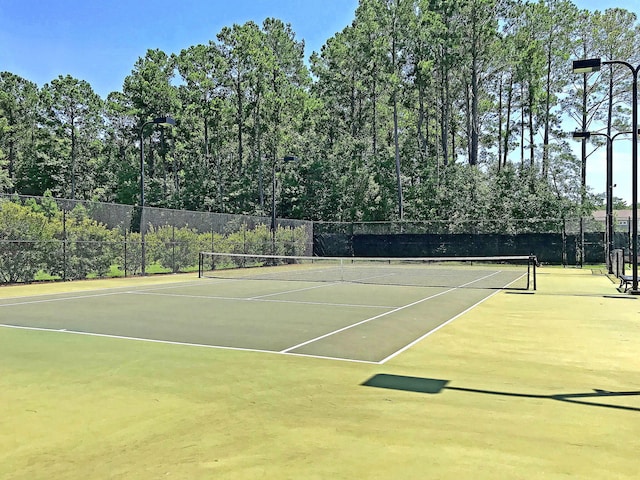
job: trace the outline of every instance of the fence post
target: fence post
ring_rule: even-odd
[[[63,251],[63,267],[62,269],[63,281],[66,281],[67,259],[67,244],[66,221],[66,210],[63,209],[63,237],[62,241]]]
[[[211,228],[211,252],[214,253],[215,251],[215,230],[213,221],[213,217],[212,219]],[[213,270],[215,266],[215,257],[213,254],[211,257],[211,269]]]
[[[244,223],[242,224],[243,242],[243,247],[242,252],[245,254],[249,253],[247,251],[246,232],[246,224]]]
[[[175,248],[176,244],[175,237],[175,227],[176,226],[172,225],[172,272],[177,273],[175,258]]]
[[[127,236],[128,230],[125,226],[124,231],[124,274],[126,278],[128,276],[127,253],[128,255],[127,248],[127,243],[128,241]]]

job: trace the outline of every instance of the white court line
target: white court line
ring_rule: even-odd
[[[198,347],[227,350],[276,354],[312,358],[368,364],[383,364],[416,344],[433,333],[437,331],[501,291],[499,290],[486,297],[467,309],[427,333],[381,361],[372,361],[326,356],[291,352],[291,350],[361,324],[387,315],[472,284],[502,272],[494,272],[494,273],[466,283],[435,295],[431,296],[371,318],[293,347],[280,351],[275,351],[246,348],[211,345],[152,339],[85,332],[62,329],[55,329],[4,324],[0,324],[0,328],[7,328],[57,333],[61,333],[147,342],[172,345]],[[16,303],[4,305],[0,305],[0,307],[5,306],[56,301],[81,298],[114,295],[125,293],[146,294],[145,292],[115,292],[93,295],[82,295],[75,297]],[[523,275],[503,287],[505,288],[527,275]],[[352,305],[356,307],[363,307],[363,305]],[[339,306],[348,306],[350,305],[335,304]],[[229,300],[239,300],[236,298],[229,298]],[[319,305],[332,305],[319,303]],[[124,287],[116,287],[120,290]],[[379,307],[383,308],[393,308],[391,307]]]
[[[21,299],[33,299],[45,297],[60,296],[57,298],[47,298],[40,300],[25,300],[20,302],[8,303],[0,303],[0,308],[16,305],[25,305],[54,302],[115,295],[122,295],[140,292],[144,292],[177,288],[184,287],[198,286],[202,284],[201,280],[193,281],[176,282],[168,285],[164,284],[160,286],[143,288],[139,288],[130,290],[136,286],[125,286],[73,291],[67,292],[59,292],[25,296],[17,296],[0,298],[0,302]],[[213,283],[223,283],[227,281],[232,281],[235,279],[207,279]],[[100,291],[105,293],[92,294],[88,292],[95,292]]]
[[[122,295],[128,293],[125,291],[120,292],[111,292],[99,294],[83,295],[64,297],[52,299],[34,300],[19,302],[12,303],[0,304],[0,308],[13,306],[26,305],[46,303],[75,300],[90,298],[109,296]],[[15,298],[21,298],[20,296]],[[29,298],[34,298],[32,297],[26,297]]]
[[[398,275],[397,273],[385,273],[387,274],[374,275],[366,277],[358,278],[351,280],[347,281],[349,282],[353,282],[357,283],[378,278],[382,278],[391,277]]]
[[[44,332],[69,334],[95,337],[144,342],[180,346],[195,347],[224,350],[282,355],[304,357],[355,363],[376,364],[377,362],[363,360],[335,357],[290,353],[285,353],[276,351],[246,348],[223,346],[202,344],[183,342],[152,339],[115,335],[76,331],[64,329],[52,329],[37,327],[32,327],[4,324],[0,324],[0,328],[7,328],[21,330],[39,331]]]
[[[314,273],[321,272],[337,272],[341,271],[341,268],[337,266],[327,267],[327,268],[287,272],[288,277],[284,280],[282,278],[278,278],[278,274],[274,274],[273,272],[266,272],[259,274],[255,273],[251,274],[247,274],[248,276],[229,277],[217,276],[213,275],[209,277],[205,276],[202,278],[213,280],[229,280],[262,281],[267,280],[276,281],[289,281],[312,282],[317,282],[317,280],[313,280],[306,277],[310,271]],[[220,272],[224,272],[226,270],[220,270]],[[304,278],[293,278],[295,277],[302,277]]]
[[[248,298],[240,297],[209,296],[203,295],[172,294],[134,291],[125,292],[125,293],[135,295],[146,295],[168,297],[175,297],[201,299],[223,300],[227,301],[248,302],[282,303],[308,305],[330,306],[345,307],[371,308],[378,309],[387,309],[398,308],[394,306],[384,305],[354,304],[319,302],[270,299],[264,299],[257,297]]]
[[[441,324],[405,346],[377,363],[383,364],[414,346],[421,341],[470,311],[490,298],[501,292],[501,290],[497,290],[490,295],[482,299],[473,305]],[[524,274],[514,280],[503,287],[506,288],[527,275]]]
[[[66,291],[46,293],[31,295],[23,295],[0,298],[0,302],[7,300],[25,299],[29,298],[33,299],[35,298],[77,294],[77,298],[88,297],[92,295],[85,295],[86,293],[95,292],[113,292],[113,294],[125,293],[133,288],[136,288],[136,285],[130,285],[128,286],[93,288],[84,290]],[[203,280],[199,279],[197,280],[189,280],[179,281],[169,284],[162,284],[162,286],[143,288],[145,286],[141,286],[140,291],[159,289],[167,289],[179,287],[185,287],[201,285]],[[214,283],[214,280],[221,281],[225,279],[206,279]],[[73,298],[71,297],[65,297],[64,299],[69,298]]]
[[[432,299],[443,295],[485,279],[502,272],[493,272],[493,273],[472,281],[439,293],[432,295],[411,303],[369,318],[317,337],[293,346],[281,351],[283,353],[287,353],[291,351],[302,347],[309,344],[334,335],[358,326],[411,307]]]
[[[31,299],[45,297],[49,297],[55,295],[62,295],[67,294],[67,296],[55,298],[47,298],[39,300],[25,300],[20,302],[6,303],[0,303],[0,308],[4,307],[8,307],[16,305],[25,305],[55,302],[107,296],[122,295],[133,293],[137,291],[144,292],[144,291],[168,289],[185,286],[195,286],[201,283],[188,281],[183,283],[178,282],[168,286],[164,285],[160,287],[152,288],[143,288],[139,290],[128,290],[129,287],[114,287],[106,289],[96,289],[83,291],[69,292],[61,292],[48,294],[44,294],[22,297],[9,297],[0,299],[0,302],[7,300],[24,299]],[[87,292],[104,291],[109,290],[103,293],[87,294]]]
[[[294,289],[252,297],[249,299],[259,299],[272,296],[284,295],[285,294],[298,292],[339,285],[345,283],[345,281],[337,281],[298,289]],[[379,275],[367,277],[359,278],[351,281],[347,281],[346,283],[353,283],[357,283],[376,278],[386,277],[396,275],[394,274],[386,274],[384,275]],[[388,308],[395,308],[395,306],[389,306]],[[312,280],[305,280],[308,282],[312,282]],[[301,281],[306,281],[304,280],[298,280]]]
[[[186,282],[182,283],[164,284],[156,286],[151,286],[139,288],[122,287],[126,289],[126,293],[130,293],[134,291],[139,292],[147,292],[171,289],[186,287],[194,287],[201,286],[203,282],[218,284],[221,283],[225,283],[229,281],[233,281],[235,279],[226,279],[218,278],[214,279],[208,278],[210,279],[199,279],[195,281]]]
[[[329,283],[320,285],[316,285],[308,287],[296,289],[292,289],[279,292],[262,295],[251,297],[247,299],[251,300],[255,300],[262,299],[268,297],[281,295],[298,292],[310,290],[332,286],[341,284],[338,282]]]

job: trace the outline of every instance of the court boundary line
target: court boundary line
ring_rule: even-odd
[[[312,290],[321,288],[325,288],[339,284],[339,282],[333,282],[331,283],[327,283],[319,285],[315,285],[302,288],[295,289],[291,289],[279,292],[271,293],[252,297],[248,297],[249,300],[260,300],[266,297],[270,297],[280,295],[282,295],[304,291]]]
[[[264,353],[357,363],[373,365],[381,365],[385,363],[411,348],[424,339],[460,317],[523,278],[527,274],[523,274],[496,291],[414,340],[397,351],[379,361],[376,361],[291,352],[295,349],[335,334],[399,311],[462,288],[503,272],[495,271],[490,274],[460,285],[391,310],[313,339],[283,350],[270,350],[203,344],[108,334],[71,330],[6,324],[0,323],[0,328],[81,335],[93,337],[118,339],[170,345],[197,347],[225,350]],[[158,295],[167,295],[163,294],[147,293],[142,289],[137,291],[110,292],[90,295],[82,295],[83,291],[77,296],[40,300],[29,302],[22,302],[0,305],[0,307],[36,303],[45,303],[49,302],[125,294]],[[264,300],[229,298],[231,300],[291,303],[290,301]],[[57,293],[33,296],[28,298],[57,295]],[[159,289],[172,288],[172,286],[164,285]],[[109,290],[122,289],[127,287],[115,287]],[[185,282],[196,286],[198,282]],[[344,304],[336,304],[336,306],[349,306]],[[319,303],[319,305],[330,305],[332,304]],[[357,308],[362,305],[353,305]],[[15,299],[24,297],[12,297]]]
[[[102,288],[97,288],[86,290],[59,292],[20,296],[4,297],[0,297],[0,308],[19,305],[25,305],[63,301],[68,301],[86,298],[91,298],[116,295],[123,295],[135,293],[144,294],[152,291],[170,289],[178,287],[190,287],[199,286],[202,282],[201,278],[194,281],[176,282],[168,285],[164,284],[155,287],[143,286],[137,288],[129,286]],[[212,283],[224,283],[228,280],[222,279],[206,279]],[[14,300],[28,300],[12,303],[1,303],[4,301],[12,301]],[[54,296],[60,296],[56,298],[41,298],[44,297],[52,297]],[[93,293],[91,292],[101,292],[105,293]]]
[[[288,304],[313,305],[321,306],[336,307],[364,308],[383,309],[393,309],[397,306],[383,305],[355,304],[335,303],[288,300],[267,299],[256,297],[232,297],[214,296],[200,295],[178,294],[173,294],[146,292],[130,291],[123,293],[133,295],[144,295],[166,297],[220,300],[230,301],[245,302],[283,303]]]
[[[463,315],[467,313],[481,304],[498,293],[500,292],[498,291],[478,301],[478,302],[452,317],[443,323],[435,327],[421,336],[385,358],[377,362],[382,365],[383,364],[408,350],[419,343],[426,338],[454,321]]]
[[[291,351],[321,340],[350,329],[378,319],[383,317],[403,310],[454,291],[465,287],[471,284],[491,277],[502,272],[498,271],[485,276],[449,289],[421,299],[394,309],[344,327],[295,345],[281,351],[283,353],[288,353]],[[507,284],[509,285],[515,282],[515,280]]]
[[[494,296],[503,291],[501,290],[497,290],[486,297],[480,300],[463,311],[457,314],[448,320],[432,329],[395,352],[386,357],[378,362],[378,364],[382,365],[408,350],[419,343],[423,340],[446,326]],[[525,275],[524,273],[522,276],[507,284],[504,288],[506,288],[523,278]]]
[[[77,297],[89,297],[92,295],[82,295],[86,293],[105,291],[105,295],[111,293],[115,294],[120,293],[124,293],[139,286],[132,285],[132,286],[109,287],[93,288],[83,290],[54,292],[50,293],[41,293],[30,295],[22,295],[6,297],[0,297],[0,303],[4,300],[13,300],[34,298],[45,297],[49,297],[59,295],[66,295],[68,296],[63,298],[77,298],[71,295],[78,294]],[[140,290],[147,290],[169,288],[174,288],[177,286],[196,286],[200,284],[204,281],[209,281],[212,283],[217,283],[225,280],[221,278],[209,278],[205,279],[186,280],[182,281],[180,280],[169,284],[163,284],[159,285],[155,288],[145,288],[151,285],[140,285]],[[120,290],[123,292],[112,292],[115,290]],[[15,285],[19,287],[24,285]]]
[[[273,350],[268,350],[218,345],[213,345],[184,342],[117,335],[97,333],[93,332],[85,332],[73,330],[23,326],[6,324],[0,324],[0,328],[43,332],[48,333],[53,333],[77,335],[102,338],[131,341],[135,341],[176,346],[195,347],[222,350],[280,355],[285,356],[294,356],[347,362],[374,365],[379,363],[365,360],[307,354],[292,353]]]
[[[98,294],[83,295],[73,296],[67,296],[59,298],[54,298],[38,300],[25,301],[21,302],[9,303],[0,303],[0,307],[1,308],[16,306],[29,305],[35,304],[50,303],[64,301],[79,300],[77,299],[91,298],[104,297],[109,296],[122,295],[128,293],[125,291],[120,292],[109,292]],[[25,298],[36,298],[37,296],[32,297],[16,297],[12,299]],[[5,299],[0,299],[0,302],[3,300]]]
[[[212,296],[200,295],[178,294],[156,293],[146,290],[126,290],[118,292],[109,292],[98,294],[68,296],[57,298],[26,301],[10,303],[0,303],[0,308],[19,306],[32,305],[65,301],[70,301],[118,295],[143,295],[167,297],[219,300],[229,301],[248,302],[281,303],[324,306],[331,307],[366,308],[379,309],[392,309],[397,307],[389,305],[349,304],[343,303],[309,302],[290,300],[285,300],[267,299],[247,297],[234,297]],[[34,297],[23,297],[26,298],[36,298]],[[16,297],[15,300],[22,297]]]

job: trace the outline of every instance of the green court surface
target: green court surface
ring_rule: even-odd
[[[311,478],[493,479],[498,478],[637,478],[637,453],[640,449],[640,302],[633,296],[619,294],[610,278],[582,269],[541,268],[536,291],[522,289],[516,274],[501,286],[413,286],[196,278],[192,275],[104,280],[0,288],[0,454],[0,479],[153,478]]]
[[[0,300],[0,311],[5,319],[0,325],[6,328],[41,329],[47,331],[94,335],[205,346],[324,357],[356,361],[383,362],[449,321],[460,313],[495,293],[497,289],[522,283],[522,270],[508,266],[496,269],[466,267],[458,273],[445,269],[432,270],[426,278],[437,279],[430,287],[354,283],[338,281],[283,281],[269,277],[280,275],[285,266],[233,271],[230,278],[202,279],[188,283],[57,294]],[[413,271],[424,271],[426,268],[402,267],[401,275],[389,274],[389,267],[384,266],[366,270],[368,277],[407,277]],[[254,276],[257,269],[263,280],[239,277],[245,271]],[[317,275],[326,271],[324,267],[310,271]]]

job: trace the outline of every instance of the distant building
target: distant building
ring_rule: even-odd
[[[613,211],[615,230],[618,231],[627,231],[631,225],[631,221],[633,213],[632,209],[626,209],[622,210],[615,210]],[[598,210],[594,211],[592,215],[594,220],[600,222],[604,225],[606,222],[606,210]]]

